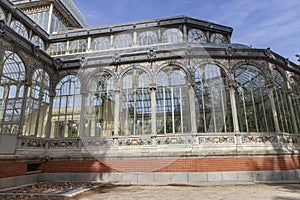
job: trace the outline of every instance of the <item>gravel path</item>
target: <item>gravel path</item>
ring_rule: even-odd
[[[75,198],[79,200],[99,200],[103,199],[116,200],[187,200],[196,200],[200,199],[211,200],[255,200],[261,199],[268,200],[300,200],[300,184],[288,184],[274,185],[259,184],[255,185],[235,185],[213,186],[194,187],[188,186],[106,186],[105,188],[93,190],[81,195],[82,196]]]
[[[292,184],[261,184],[239,185],[206,186],[153,186],[133,186],[111,185],[106,184],[102,186],[80,194],[80,195],[71,198],[67,197],[42,195],[43,196],[35,195],[31,195],[27,193],[23,195],[6,196],[0,195],[0,200],[74,200],[127,200],[203,200],[257,200],[263,199],[266,200],[300,200],[300,184]],[[49,188],[56,187],[58,185],[54,185]]]

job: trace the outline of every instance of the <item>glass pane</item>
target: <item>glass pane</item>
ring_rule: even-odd
[[[235,93],[236,96],[237,110],[240,130],[243,132],[273,132],[275,131],[272,111],[270,103],[269,94],[264,75],[257,67],[249,65],[242,65],[237,68],[234,73],[237,87]]]
[[[68,75],[62,79],[56,87],[56,95],[52,112],[52,115],[51,137],[77,137],[79,133],[79,127],[81,107],[81,103],[75,103],[77,102],[81,102],[80,87],[80,83],[77,77],[73,75]]]
[[[134,44],[133,43],[132,35],[128,34],[123,34],[115,36],[114,43],[114,48],[123,48],[130,47]]]
[[[175,133],[187,133],[191,131],[190,111],[189,96],[186,75],[183,70],[178,67],[174,66],[169,66],[162,69],[157,75],[157,89],[155,90],[156,102],[156,120],[157,132],[158,134]]]
[[[179,29],[175,28],[170,28],[172,29],[168,29],[163,33],[162,38],[162,42],[165,43],[175,43],[182,42],[183,40],[183,34]]]
[[[147,31],[145,32],[139,33],[138,38],[138,45],[141,46],[148,45],[157,44],[158,42],[158,38],[157,33],[151,31]]]
[[[92,40],[91,47],[92,51],[95,51],[109,49],[110,47],[110,42],[109,38],[105,37],[98,37],[100,38],[95,38]]]
[[[28,39],[28,33],[24,25],[20,22],[16,20],[15,20],[11,22],[10,27],[16,32],[25,38]]]
[[[192,42],[196,42],[201,44],[202,43],[207,43],[207,39],[205,35],[202,31],[195,29],[193,29],[189,31],[188,34],[188,40]]]
[[[85,118],[86,120],[84,129],[86,136],[112,136],[114,133],[114,110],[115,104],[114,83],[114,79],[110,74],[105,72],[101,72],[93,76],[89,81],[89,87],[87,100],[85,112]]]
[[[123,77],[122,82],[121,105],[120,112],[120,117],[121,135],[134,135],[151,134],[151,91],[149,87],[149,83],[150,81],[149,77],[147,73],[140,69],[133,69],[125,73]]]
[[[6,134],[18,134],[20,131],[22,134],[22,130],[19,130],[20,117],[22,110],[22,104],[24,92],[23,88],[25,80],[25,68],[24,64],[21,59],[18,55],[14,53],[9,51],[4,51],[6,52],[0,54],[0,59],[2,64],[0,70],[1,68],[0,79],[1,83],[0,92],[0,100],[1,104],[0,111],[0,132]]]
[[[233,132],[233,126],[231,108],[231,104],[229,91],[227,83],[227,78],[224,71],[219,67],[215,65],[207,64],[201,66],[196,70],[195,75],[195,88],[194,86],[196,109],[196,116],[197,132]]]

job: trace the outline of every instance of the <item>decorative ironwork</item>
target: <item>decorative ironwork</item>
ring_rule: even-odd
[[[272,52],[269,46],[264,52],[265,56],[271,58],[272,60],[273,56]]]
[[[289,58],[286,58],[284,61],[286,65],[289,65],[290,61],[289,62]]]
[[[6,25],[4,20],[0,20],[0,34],[2,34],[6,31],[5,30]]]
[[[191,65],[191,62],[190,62],[192,50],[192,48],[189,44],[189,46],[187,46],[187,50],[186,50],[185,54],[188,60],[188,66],[190,69]]]
[[[225,49],[225,54],[230,57],[232,57],[234,52],[233,48],[230,46]]]
[[[35,56],[38,57],[40,56],[40,47],[39,46],[35,46],[35,44],[32,48],[32,51]]]
[[[147,56],[151,65],[151,70],[153,68],[153,64],[154,60],[156,57],[156,51],[152,49],[151,48],[147,54]]]
[[[112,56],[113,63],[115,66],[115,72],[119,71],[118,70],[119,63],[121,62],[121,56],[119,54],[115,53],[113,57]]]
[[[88,61],[89,60],[84,57],[82,57],[79,62],[80,62],[81,67],[85,67],[87,65]]]
[[[62,59],[56,58],[58,59],[55,59],[53,63],[56,68],[58,69],[62,67],[63,63],[61,60]]]
[[[153,62],[156,57],[156,51],[152,49],[151,48],[147,54],[147,56],[151,63],[152,62]]]

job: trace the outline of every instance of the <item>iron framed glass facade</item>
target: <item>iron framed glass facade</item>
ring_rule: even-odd
[[[250,51],[257,51],[242,45],[230,44],[231,30],[223,26],[217,30],[208,30],[195,24],[179,23],[169,20],[166,26],[152,21],[145,25],[125,25],[131,27],[126,31],[122,32],[119,26],[97,28],[86,31],[76,30],[61,34],[52,35],[48,39],[17,17],[13,17],[6,22],[9,29],[19,34],[21,39],[32,43],[25,52],[20,51],[16,48],[2,49],[0,55],[1,78],[0,93],[0,130],[2,134],[20,134],[33,137],[72,138],[82,136],[92,137],[131,136],[204,134],[208,135],[234,133],[297,133],[300,127],[299,102],[300,90],[298,86],[299,76],[288,65],[284,68],[268,61],[275,56],[259,50],[257,58],[251,57],[251,62],[231,56],[235,53]],[[39,60],[45,59],[45,55],[33,50],[35,45],[50,55],[48,59],[52,68],[44,67]],[[0,11],[0,19],[7,20],[5,10]],[[46,18],[36,14],[38,22],[44,23]],[[191,49],[195,50],[194,55],[190,55]],[[33,55],[27,56],[31,49]],[[119,57],[115,58],[120,53]]]

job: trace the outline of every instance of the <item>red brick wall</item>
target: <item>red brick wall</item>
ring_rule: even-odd
[[[230,158],[217,158],[183,159],[179,159],[170,165],[158,171],[163,172],[168,172],[170,171],[175,172],[179,172],[183,171],[188,172],[211,172],[234,171],[250,171],[273,170],[285,170],[300,169],[300,157],[298,156],[291,157],[285,156],[287,157],[252,157]]]
[[[27,171],[27,164],[33,163],[37,163],[35,162],[17,162],[19,161],[11,162],[7,161],[5,162],[1,162],[0,160],[0,178],[11,177],[15,176],[19,176],[28,174]],[[42,164],[38,172],[30,172],[30,174],[36,173],[40,173],[44,171],[43,168],[43,164]]]
[[[210,158],[190,158],[168,159],[164,158],[158,159],[133,159],[111,160],[104,160],[100,162],[97,160],[52,160],[42,163],[40,168],[41,172],[52,173],[65,173],[98,172],[149,172],[153,171],[158,172],[211,172],[234,171],[249,171],[272,170],[285,170],[300,169],[300,156],[293,156],[277,157],[236,157],[228,158],[230,157]],[[27,164],[33,162],[19,162],[0,162],[0,178],[24,175],[26,175]]]

